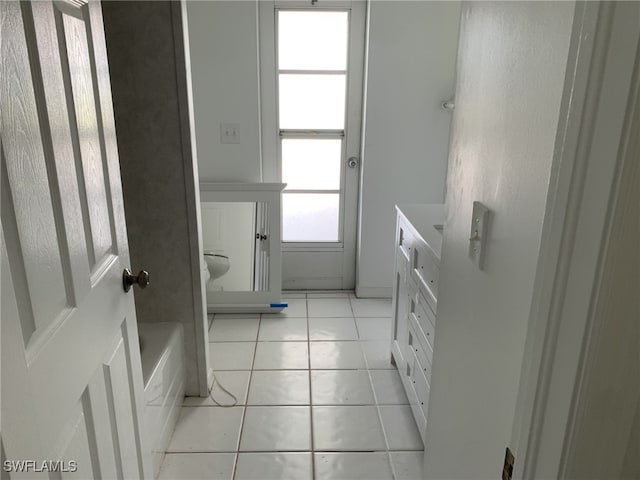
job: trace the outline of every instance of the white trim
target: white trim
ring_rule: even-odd
[[[258,4],[259,14],[259,30],[258,34],[259,44],[261,120],[261,136],[263,180],[272,182],[279,181],[277,166],[277,128],[275,115],[276,109],[276,66],[275,27],[274,18],[275,4],[273,0],[260,0]]]
[[[201,269],[203,254],[200,202],[198,184],[199,180],[196,144],[189,41],[187,9],[186,2],[171,3],[171,14],[173,23],[176,70],[184,69],[184,75],[176,75],[178,106],[188,106],[179,109],[183,158],[186,218],[189,235],[189,255],[191,266],[192,295],[194,316],[193,323],[196,353],[198,388],[200,396],[208,396],[208,374],[209,362],[208,333],[205,286],[202,281],[202,273]]]
[[[349,14],[349,54],[347,76],[345,123],[342,151],[340,202],[339,237],[343,247],[343,265],[342,288],[351,289],[355,286],[357,226],[360,172],[360,168],[346,168],[347,159],[351,157],[360,158],[361,148],[361,138],[363,66],[365,30],[365,16],[366,0],[354,0],[338,1],[324,0],[312,5],[310,1],[259,0],[258,4],[259,14],[259,28],[261,123],[262,169],[264,181],[279,181],[281,177],[279,157],[279,148],[281,136],[277,123],[277,85],[276,32],[276,13],[278,9],[297,10],[347,10]],[[284,130],[285,136],[292,138],[298,136],[309,137],[308,132],[304,131],[300,132]],[[312,134],[319,136],[341,136],[335,131],[319,131]],[[335,252],[336,242],[329,242],[326,249],[328,253]],[[345,218],[347,212],[354,212],[356,216],[355,221]],[[297,243],[297,251],[306,249],[310,246]],[[307,288],[303,284],[295,283],[300,288]],[[283,246],[283,251],[290,251],[288,247]]]
[[[637,3],[579,2],[576,6],[568,66],[556,147],[553,162],[532,306],[524,355],[521,380],[512,438],[516,458],[514,479],[563,478],[572,412],[576,401],[574,393],[580,373],[585,334],[592,305],[591,297],[598,277],[604,236],[608,225],[608,206],[615,187],[615,173],[619,167],[618,149],[625,127],[624,122],[638,39]]]
[[[366,287],[358,286],[356,290],[356,298],[391,298],[393,293],[393,287]]]
[[[362,109],[360,117],[361,130],[360,141],[360,165],[358,173],[358,187],[357,210],[355,253],[355,260],[356,266],[354,291],[359,292],[364,288],[360,286],[359,267],[361,260],[362,240],[361,236],[362,228],[362,217],[363,201],[362,197],[363,189],[363,178],[364,162],[363,155],[365,147],[366,127],[366,119],[367,105],[366,101],[368,84],[368,74],[370,35],[371,9],[371,0],[366,0],[364,16],[364,33],[365,37],[364,41],[363,58],[362,64],[363,66],[362,78],[361,101]],[[390,296],[393,292],[393,288],[390,288]]]
[[[249,313],[259,311],[275,311],[268,305],[281,302],[282,274],[281,231],[281,192],[287,184],[281,183],[200,183],[200,198],[202,202],[260,202],[268,204],[266,223],[265,238],[268,242],[264,248],[268,258],[266,278],[268,289],[255,291],[207,291],[207,313],[222,312],[228,312]]]

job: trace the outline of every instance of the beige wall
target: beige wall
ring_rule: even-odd
[[[206,342],[203,336],[206,331],[198,242],[199,207],[194,182],[197,177],[195,146],[191,145],[187,96],[187,75],[185,64],[180,3],[163,1],[119,2],[103,2],[103,10],[114,106],[132,270],[144,269],[150,271],[151,285],[145,290],[134,289],[138,322],[181,322],[184,326],[187,379],[186,390],[188,395],[199,395],[206,373]]]

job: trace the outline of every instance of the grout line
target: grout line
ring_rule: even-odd
[[[309,312],[308,295],[306,294],[305,306],[306,308],[307,332],[308,367],[309,391],[309,411],[310,429],[309,431],[310,435],[311,457],[311,480],[315,480],[316,475],[315,462],[314,426],[313,420],[312,381],[311,356],[311,344],[310,333]]]
[[[275,453],[312,453],[312,450],[304,450],[282,449],[280,450],[250,450],[246,451],[226,450],[222,450],[210,451],[206,450],[202,451],[198,450],[196,451],[192,450],[176,451],[166,452],[166,455],[202,454],[225,454],[248,453]],[[321,449],[316,452],[319,453],[384,453],[388,450],[379,450],[373,449],[361,450]],[[408,450],[406,448],[402,449],[391,450],[390,452],[419,452],[423,450]]]
[[[307,291],[302,298],[296,300],[305,300],[307,336],[306,340],[308,353],[307,368],[296,369],[292,368],[277,368],[260,370],[256,368],[257,347],[260,342],[266,343],[275,342],[304,342],[305,340],[277,340],[258,341],[262,323],[263,315],[259,316],[255,340],[250,340],[255,345],[250,370],[220,370],[220,372],[249,372],[249,377],[244,405],[237,406],[243,408],[237,445],[235,451],[179,451],[167,452],[168,455],[175,454],[192,454],[222,453],[235,455],[232,472],[232,480],[236,476],[239,457],[239,453],[307,453],[311,455],[312,480],[316,479],[315,454],[324,453],[335,453],[339,454],[356,453],[385,453],[391,470],[393,480],[397,478],[391,454],[396,451],[424,451],[401,449],[391,450],[387,433],[382,421],[381,406],[391,405],[396,406],[405,406],[409,404],[380,403],[373,382],[372,371],[379,370],[388,370],[383,368],[371,368],[369,360],[365,353],[365,346],[366,340],[361,339],[353,308],[352,297],[348,296],[353,321],[358,335],[358,339],[344,340],[327,339],[321,340],[310,340],[309,297]],[[375,406],[385,442],[386,449],[374,450],[362,450],[328,449],[316,450],[313,435],[313,410],[314,406],[331,407],[360,407]],[[248,407],[305,407],[309,409],[310,423],[310,449],[306,450],[257,450],[241,452],[240,448],[246,415]],[[308,371],[309,404],[271,405],[248,405],[248,399],[254,372],[266,371]],[[332,371],[357,371],[366,370],[370,388],[373,393],[374,403],[354,404],[341,404],[337,403],[322,405],[314,405],[312,399],[312,372],[321,370]],[[365,366],[360,368],[331,368],[311,369],[311,348],[312,342],[357,342],[365,361]],[[187,407],[215,407],[215,405],[182,405],[182,408]],[[226,342],[208,342],[211,343],[245,343],[250,341],[233,340]],[[345,318],[347,317],[316,317],[320,319]],[[289,318],[304,318],[301,316]]]
[[[253,373],[257,351],[257,339],[254,345],[254,349],[250,372],[249,377],[244,408],[242,415],[240,424],[240,428],[236,450],[236,454],[233,468],[232,473],[232,479],[235,479],[237,468],[244,425],[245,420],[247,412],[247,404],[249,400],[249,396],[251,388]],[[256,334],[256,339],[258,338],[262,316],[261,314],[260,317],[258,331]]]

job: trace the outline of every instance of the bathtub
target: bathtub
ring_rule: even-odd
[[[183,328],[180,323],[170,322],[161,323],[138,323],[144,384],[145,411],[143,417],[143,423],[146,434],[146,445],[151,448],[153,461],[154,477],[158,475],[159,470],[182,404],[185,388],[185,378]]]

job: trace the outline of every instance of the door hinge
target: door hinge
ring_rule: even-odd
[[[512,480],[513,475],[514,461],[515,459],[513,454],[508,447],[506,449],[503,468],[502,475],[502,480]]]

